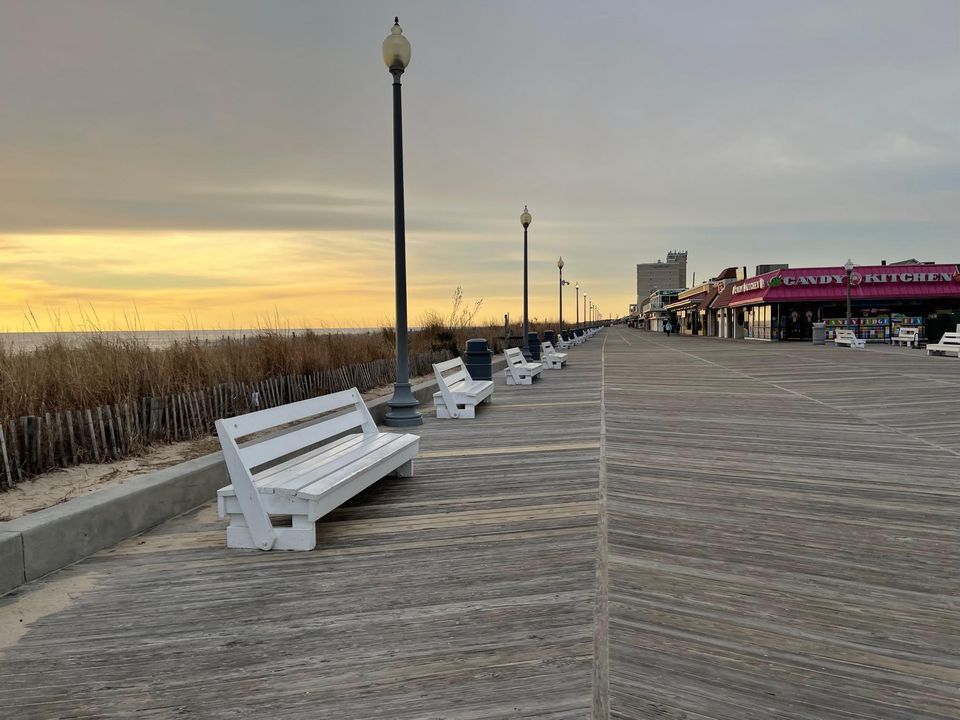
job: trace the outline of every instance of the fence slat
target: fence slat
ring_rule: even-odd
[[[13,486],[14,482],[13,473],[8,455],[4,430],[1,424],[0,427],[0,460],[2,460],[3,477],[5,481],[4,483],[8,488]]]
[[[100,463],[101,455],[98,446],[92,411],[86,408],[85,412],[86,422],[87,420],[88,438],[90,443],[93,456],[96,462]]]

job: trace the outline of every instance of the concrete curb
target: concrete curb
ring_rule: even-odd
[[[0,522],[0,595],[120,542],[213,499],[218,489],[230,483],[221,453],[217,452],[131,479],[119,485],[98,491],[8,522]],[[412,386],[412,393],[423,406],[430,406],[437,385],[434,380]],[[378,425],[387,413],[390,394],[366,403]],[[505,362],[500,358],[492,364],[496,368]]]

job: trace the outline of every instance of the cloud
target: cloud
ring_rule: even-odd
[[[415,56],[403,85],[407,254],[412,301],[419,308],[445,304],[457,283],[471,296],[488,296],[490,313],[518,312],[522,250],[518,214],[526,202],[534,213],[529,247],[535,312],[546,316],[554,305],[555,257],[564,255],[568,276],[598,290],[604,309],[625,308],[634,296],[632,264],[655,259],[684,241],[699,272],[784,258],[820,263],[839,247],[856,257],[921,255],[948,261],[957,248],[960,164],[960,49],[956,36],[960,8],[950,0],[826,2],[639,3],[613,0],[600,5],[536,0],[465,5],[426,1],[407,3],[402,19]],[[18,316],[24,300],[67,302],[76,295],[122,305],[124,293],[156,308],[157,323],[179,308],[211,318],[268,312],[270,302],[317,321],[392,316],[393,158],[390,79],[378,54],[394,10],[383,3],[316,3],[213,0],[194,6],[92,0],[69,4],[7,3],[0,12],[0,243],[4,317]]]

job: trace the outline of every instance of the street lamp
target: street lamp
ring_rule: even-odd
[[[843,266],[846,272],[847,281],[846,294],[846,322],[848,329],[852,329],[851,302],[851,278],[854,267],[853,261],[849,258]]]
[[[562,303],[563,295],[563,286],[566,284],[562,276],[562,272],[564,265],[562,255],[558,260],[557,264],[559,272],[559,329],[562,334],[563,330],[563,301]]]
[[[523,213],[521,213],[520,220],[524,230],[524,273],[523,296],[523,312],[524,318],[523,325],[522,354],[526,360],[531,360],[532,356],[529,346],[528,313],[528,253],[527,234],[528,228],[532,221],[532,217],[525,204]]]
[[[584,324],[586,327],[589,323],[587,313],[587,308],[588,296],[584,292],[583,301],[583,312]]]
[[[575,302],[576,318],[576,322],[575,329],[579,329],[580,325],[579,300],[579,288],[580,290],[579,281],[575,285]]]
[[[405,235],[402,145],[401,76],[411,60],[411,45],[403,35],[396,17],[395,23],[382,45],[383,59],[393,78],[394,187],[395,193],[395,286],[396,312],[396,378],[393,397],[388,403],[389,409],[384,420],[385,425],[398,427],[422,425],[422,417],[417,411],[418,402],[412,393],[409,378],[409,359],[406,286]]]

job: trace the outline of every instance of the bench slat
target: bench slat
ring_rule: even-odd
[[[305,454],[298,455],[284,462],[266,469],[254,476],[254,483],[259,492],[263,492],[261,487],[277,482],[276,474],[285,472],[303,462],[305,459],[336,451],[346,451],[362,442],[364,435],[354,434],[339,439]],[[218,495],[231,497],[234,493],[234,489],[231,484],[218,490]]]
[[[367,454],[391,443],[399,435],[384,433],[372,438],[360,438],[360,442],[337,448],[330,452],[312,452],[300,457],[300,463],[290,465],[280,474],[273,473],[265,478],[262,483],[257,477],[255,481],[261,493],[295,494],[305,486],[321,478],[337,471],[361,459]]]
[[[274,485],[282,481],[282,477],[289,473],[291,469],[312,458],[323,456],[332,458],[357,447],[363,442],[365,436],[361,434],[350,434],[307,452],[299,454],[283,462],[265,469],[254,475],[254,481],[261,490],[266,487]]]
[[[387,442],[368,452],[354,462],[331,473],[300,489],[296,494],[300,498],[313,501],[319,499],[353,477],[369,471],[419,442],[419,437],[412,435],[401,435],[391,434]]]
[[[275,459],[297,451],[326,439],[360,427],[366,419],[361,412],[355,410],[341,416],[305,426],[240,448],[239,454],[247,468],[253,468]]]
[[[350,406],[362,401],[357,390],[352,389],[292,403],[223,420],[225,427],[234,439],[299,420]]]

